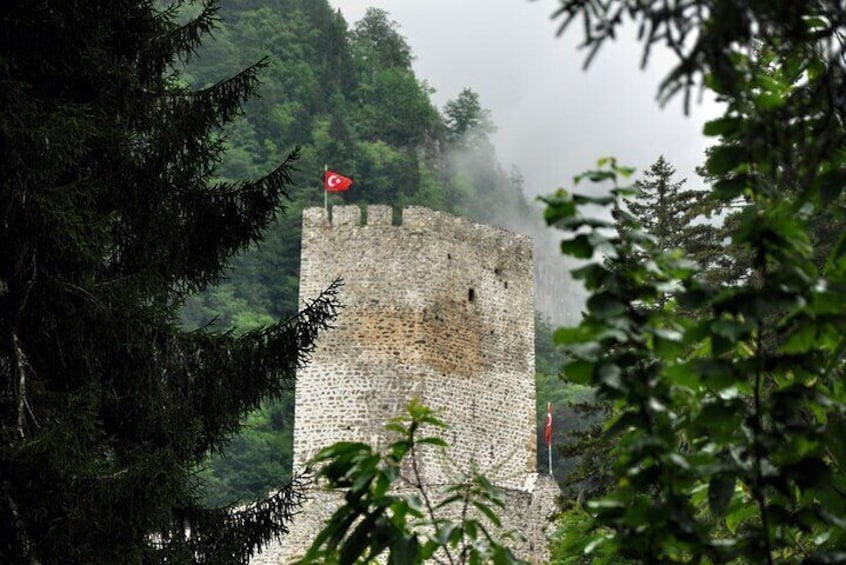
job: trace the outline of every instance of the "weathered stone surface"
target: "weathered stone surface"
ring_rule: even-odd
[[[304,210],[300,289],[301,303],[315,296],[336,277],[344,278],[341,300],[344,306],[335,329],[322,335],[310,364],[298,373],[294,441],[295,473],[320,449],[337,441],[362,441],[379,446],[391,441],[383,426],[413,398],[439,411],[439,417],[450,425],[445,438],[450,443],[449,460],[422,454],[423,479],[435,489],[474,467],[503,489],[507,498],[505,529],[520,529],[528,540],[518,548],[525,556],[542,562],[548,555],[544,529],[558,489],[553,480],[536,474],[534,355],[534,318],[532,244],[529,238],[421,207],[404,208],[401,225],[391,225],[391,209],[386,206],[368,206],[365,225],[358,207],[342,206],[333,208],[331,223],[322,208]],[[267,551],[252,563],[280,563],[302,552],[331,512],[337,499],[324,493],[313,493],[314,498],[295,522],[281,552]]]

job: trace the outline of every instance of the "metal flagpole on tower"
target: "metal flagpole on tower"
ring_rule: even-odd
[[[548,445],[548,462],[549,474],[551,477],[552,473],[552,452],[551,445],[552,444]]]
[[[326,212],[327,217],[328,219],[328,196],[325,184],[326,176],[326,175],[328,171],[328,165],[324,163],[324,175],[323,179],[324,183],[323,190],[324,188],[324,208]]]
[[[553,473],[552,472],[552,411],[551,402],[548,402],[548,410],[546,426],[545,431],[545,438],[548,449],[548,467],[550,477]]]

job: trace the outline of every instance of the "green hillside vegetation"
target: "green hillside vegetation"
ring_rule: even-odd
[[[351,26],[324,0],[252,0],[222,4],[220,29],[204,44],[183,75],[194,87],[211,85],[251,62],[266,59],[259,96],[247,104],[245,116],[228,128],[221,140],[228,149],[217,171],[222,180],[256,177],[297,146],[300,154],[286,211],[266,232],[263,241],[232,261],[231,269],[215,288],[187,300],[181,319],[186,327],[214,326],[241,333],[290,315],[297,307],[301,211],[308,206],[323,206],[322,173],[325,165],[356,180],[352,190],[330,195],[330,204],[388,204],[396,207],[420,205],[502,225],[503,209],[513,216],[540,217],[524,197],[520,171],[504,169],[499,163],[490,136],[496,128],[478,93],[466,88],[440,110],[431,102],[432,89],[412,71],[413,52],[386,11],[369,9],[362,20]],[[238,436],[203,469],[209,503],[220,504],[257,497],[290,476],[294,398],[289,396],[248,416],[246,432]],[[548,399],[555,403],[557,436],[566,425],[566,401],[575,393],[556,378],[558,365],[549,329],[541,324],[538,337],[539,431]],[[556,452],[555,463],[558,477],[564,472]],[[540,449],[539,460],[546,469],[546,449]]]

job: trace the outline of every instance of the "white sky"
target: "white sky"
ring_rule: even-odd
[[[645,169],[662,153],[694,189],[699,183],[692,170],[701,162],[707,140],[701,135],[702,122],[719,114],[715,103],[693,106],[690,118],[683,115],[680,96],[662,111],[654,100],[658,85],[672,61],[670,55],[656,51],[646,71],[639,70],[641,48],[631,37],[603,48],[588,71],[582,71],[585,52],[575,49],[581,37],[580,22],[575,22],[564,38],[556,38],[557,23],[549,17],[559,4],[552,0],[329,0],[341,10],[351,27],[371,5],[386,10],[398,24],[416,56],[415,72],[437,91],[433,100],[440,107],[467,86],[479,93],[482,105],[490,110],[499,129],[495,141],[500,161],[506,169],[516,163],[526,179],[526,191],[531,195],[550,192],[559,186],[570,187],[573,176],[594,165],[597,158],[607,155],[617,156],[619,163]]]

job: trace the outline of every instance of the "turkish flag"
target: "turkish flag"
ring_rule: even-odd
[[[546,424],[545,429],[545,441],[547,446],[550,447],[552,442],[552,412],[551,401],[548,405],[548,411]]]
[[[324,178],[324,187],[327,192],[338,192],[347,190],[353,183],[352,179],[331,171],[326,171]]]

